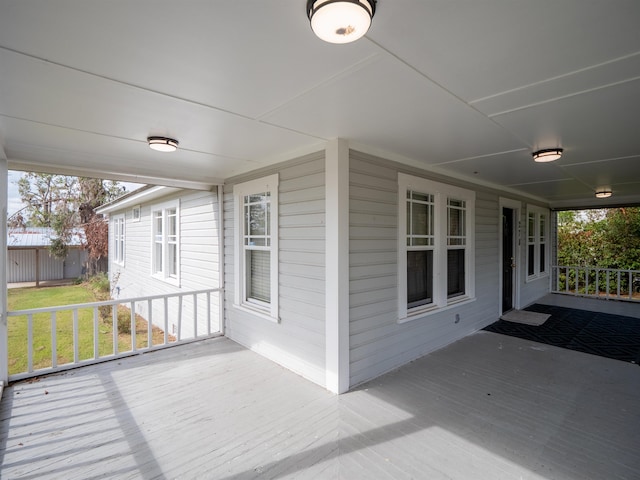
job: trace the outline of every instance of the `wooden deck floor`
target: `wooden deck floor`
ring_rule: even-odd
[[[640,370],[634,365],[482,331],[339,397],[331,394],[230,341],[219,338],[80,369],[6,387],[0,406],[0,478],[5,479],[252,479],[256,478],[345,479],[637,479],[640,467]]]

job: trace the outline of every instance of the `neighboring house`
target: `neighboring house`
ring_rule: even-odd
[[[190,191],[168,187],[144,186],[117,199],[97,209],[98,213],[107,214],[109,219],[109,272],[113,298],[128,298],[186,292],[215,288],[219,286],[218,259],[218,217],[216,195],[210,192]],[[192,337],[194,328],[192,323],[180,323],[181,312],[185,318],[192,318],[193,300],[186,297],[180,305],[173,298],[169,305],[168,334],[182,339]],[[164,330],[164,313],[162,303],[154,303],[149,313],[147,303],[137,304],[135,312]],[[206,304],[198,304],[198,332],[205,331],[207,315]],[[218,308],[218,299],[212,299],[214,307],[211,314],[219,331]]]
[[[197,192],[164,187],[149,187],[128,195],[98,210],[109,215],[111,250],[110,272],[122,296],[131,297],[170,291],[218,287],[223,262],[225,335],[332,391],[341,392],[384,373],[493,323],[503,311],[524,307],[548,293],[550,286],[551,230],[555,220],[545,205],[509,192],[439,174],[348,149],[346,141],[331,141],[326,150],[225,180],[223,199],[215,192]],[[220,228],[224,234],[224,247],[218,243]]]
[[[7,242],[8,249],[7,256],[7,283],[36,282],[52,280],[73,279],[80,277],[84,272],[88,254],[83,245],[84,233],[80,230],[74,231],[69,242],[67,256],[63,259],[56,258],[50,254],[48,249],[55,234],[51,228],[39,227],[9,228]]]

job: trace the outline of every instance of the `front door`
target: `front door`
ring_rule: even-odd
[[[514,304],[513,296],[514,290],[514,270],[515,266],[514,249],[514,209],[503,207],[502,212],[502,279],[502,314],[512,309]]]

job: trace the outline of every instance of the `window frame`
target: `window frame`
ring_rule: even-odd
[[[124,214],[119,214],[111,216],[112,230],[112,249],[113,255],[111,258],[112,263],[114,263],[120,266],[125,266],[125,239],[126,241],[125,233],[126,223]]]
[[[150,213],[151,247],[150,268],[152,277],[180,287],[181,278],[180,231],[180,200],[174,200],[151,206]],[[170,223],[170,217],[175,217],[175,231],[172,235],[167,234]],[[175,258],[175,272],[168,268],[169,258]],[[157,225],[157,219],[160,219],[161,230],[159,236],[156,229]],[[158,268],[157,263],[158,255],[160,255],[160,267]],[[170,249],[174,249],[173,257],[170,254]],[[169,237],[174,237],[171,241]]]
[[[279,244],[278,215],[279,199],[278,195],[279,175],[275,174],[269,176],[234,185],[233,189],[235,229],[234,248],[235,265],[234,294],[234,307],[249,311],[258,316],[274,322],[279,322]],[[245,197],[269,193],[269,219],[263,236],[267,245],[255,246],[244,241],[252,237],[251,232],[246,232],[245,211]],[[247,296],[250,271],[247,264],[247,253],[256,250],[269,252],[269,287],[270,293],[268,302],[258,300]]]
[[[475,300],[475,191],[410,175],[398,173],[398,272],[398,324],[414,320]],[[408,265],[407,258],[408,252],[425,248],[408,245],[409,241],[407,206],[411,201],[407,197],[410,191],[425,195],[433,196],[433,247],[427,247],[433,251],[432,302],[409,308],[408,301]],[[464,250],[464,292],[454,296],[448,296],[447,291],[448,287],[447,282],[448,259],[450,250]],[[453,207],[464,210],[463,235],[450,235],[449,222],[450,217],[449,206],[449,199],[465,202],[463,207]],[[455,238],[463,244],[450,244],[449,240]]]
[[[550,276],[550,260],[549,256],[550,248],[550,210],[533,205],[527,205],[526,214],[526,230],[525,235],[527,247],[526,250],[526,282]],[[541,233],[541,225],[543,218],[545,227],[543,233]],[[531,270],[529,265],[533,261],[533,273],[529,273]],[[533,219],[533,232],[530,230],[532,217]],[[541,265],[541,252],[545,256]],[[532,259],[530,251],[533,246],[533,257]]]

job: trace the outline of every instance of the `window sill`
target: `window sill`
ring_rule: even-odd
[[[177,278],[171,277],[167,277],[157,274],[152,274],[151,277],[164,283],[165,283],[178,287],[180,287],[180,282]]]
[[[433,306],[423,310],[409,313],[404,317],[398,319],[397,323],[402,324],[428,317],[469,303],[475,302],[477,298],[464,296],[462,297],[456,297],[455,300],[451,300],[446,306]]]
[[[234,303],[233,305],[234,309],[247,313],[251,314],[265,320],[269,321],[273,323],[279,323],[280,321],[278,317],[271,316],[270,312],[266,310],[255,307],[251,305],[239,305]]]
[[[540,274],[529,276],[526,278],[525,283],[528,283],[542,279],[548,279],[549,277],[549,273],[542,273],[544,274]]]

